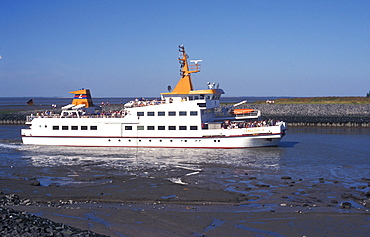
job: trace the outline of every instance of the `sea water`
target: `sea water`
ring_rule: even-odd
[[[33,168],[48,169],[58,167],[80,166],[89,167],[97,167],[104,172],[110,173],[145,175],[146,171],[152,169],[169,173],[174,168],[178,167],[195,172],[205,167],[227,167],[232,170],[249,170],[258,171],[259,175],[266,179],[275,179],[274,175],[288,175],[295,179],[314,179],[321,178],[335,180],[341,180],[349,185],[365,179],[370,179],[370,128],[340,128],[290,127],[288,132],[277,147],[270,147],[239,149],[197,149],[143,148],[99,148],[47,146],[33,145],[22,145],[19,129],[26,127],[17,125],[2,125],[0,129],[0,178],[11,178],[14,173],[23,173],[25,178],[34,174],[26,174]]]

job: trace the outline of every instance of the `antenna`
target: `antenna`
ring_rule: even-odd
[[[190,60],[190,62],[192,62],[196,64],[197,66],[198,62],[202,62],[204,60]]]

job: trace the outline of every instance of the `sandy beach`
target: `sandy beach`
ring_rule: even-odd
[[[261,179],[263,170],[253,169],[236,169],[227,165],[211,166],[204,165],[196,171],[180,167],[169,170],[159,170],[151,168],[130,174],[113,174],[106,168],[95,168],[88,171],[84,165],[51,167],[46,170],[33,167],[26,171],[12,167],[12,177],[0,180],[0,184],[3,194],[17,194],[20,202],[10,203],[5,207],[24,211],[78,228],[109,236],[368,236],[370,228],[370,205],[368,188],[370,180],[366,177],[358,180],[351,187],[339,180],[326,180],[320,177],[314,177],[309,180],[292,178],[287,174],[274,173],[276,179]],[[69,180],[64,183],[52,181],[57,175],[59,180]]]

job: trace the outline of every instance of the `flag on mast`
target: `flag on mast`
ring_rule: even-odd
[[[34,105],[33,99],[30,99],[27,103],[27,105]]]

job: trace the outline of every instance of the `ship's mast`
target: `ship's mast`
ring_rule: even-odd
[[[191,73],[195,73],[200,71],[200,66],[198,62],[202,61],[200,60],[196,60],[190,61],[196,63],[192,65],[189,65],[187,60],[188,56],[185,51],[184,45],[180,45],[179,48],[180,56],[178,59],[181,66],[180,72],[181,78],[176,86],[173,91],[174,93],[185,94],[186,94],[193,90],[193,87],[191,77]]]

